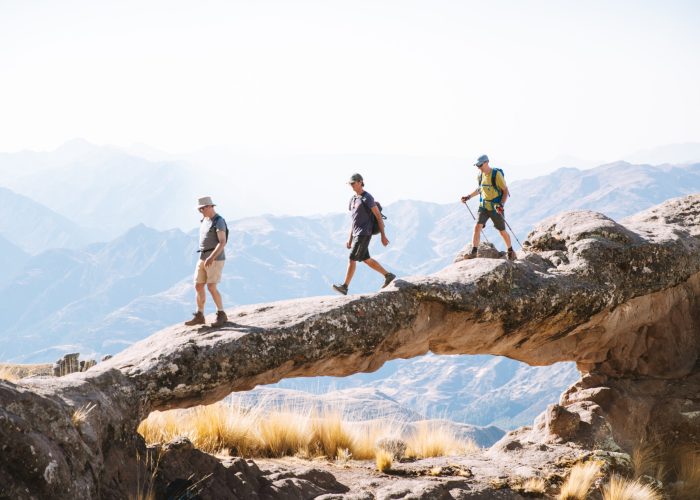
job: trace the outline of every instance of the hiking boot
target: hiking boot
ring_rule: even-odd
[[[512,249],[508,249],[507,254],[507,259],[513,261],[517,259],[517,255],[515,251],[511,248]]]
[[[384,288],[390,284],[396,277],[393,273],[387,273],[385,276],[385,280],[381,288]]]
[[[466,259],[473,259],[477,257],[477,249],[475,248],[473,248],[471,252],[463,257]]]
[[[216,316],[216,320],[210,325],[213,327],[220,327],[225,326],[228,320],[226,313],[223,311],[217,311]]]
[[[199,311],[195,313],[193,313],[193,318],[190,320],[183,323],[187,326],[189,326],[201,325],[205,324],[205,318],[203,312]]]
[[[343,295],[347,295],[348,291],[348,289],[347,285],[343,284],[339,285],[337,284],[333,284],[332,287],[335,291]]]

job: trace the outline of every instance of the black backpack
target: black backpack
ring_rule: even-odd
[[[370,215],[372,222],[372,236],[380,233],[379,223],[377,219],[372,211],[366,204],[362,198],[361,199],[363,204],[367,210]],[[386,220],[387,218],[382,212],[382,207],[380,203],[375,200],[376,207],[377,207],[383,220]]]
[[[212,220],[212,225],[210,231],[212,228],[215,232],[216,230],[216,224],[218,220],[219,219],[223,217],[221,215],[217,213],[213,219]],[[226,229],[226,243],[228,243],[229,233],[229,229],[227,224],[224,219],[224,221]]]

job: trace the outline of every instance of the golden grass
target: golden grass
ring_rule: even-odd
[[[635,477],[639,477],[643,475],[647,475],[662,481],[665,481],[669,471],[667,463],[668,458],[659,445],[652,443],[642,443],[633,450],[631,457]]]
[[[71,417],[71,421],[75,427],[78,427],[84,423],[92,410],[97,406],[93,403],[88,403],[75,411]]]
[[[52,375],[52,364],[14,364],[0,363],[0,380],[7,380],[15,383],[18,380],[29,376],[40,375]]]
[[[689,448],[678,450],[675,456],[675,464],[676,480],[672,486],[673,497],[681,500],[700,499],[700,450]]]
[[[264,410],[260,407],[247,408],[219,403],[214,405],[202,406],[187,410],[174,410],[166,412],[154,412],[140,424],[138,431],[148,444],[165,443],[181,436],[188,437],[197,448],[210,453],[228,451],[232,454],[249,457],[276,457],[289,456],[338,458],[345,463],[351,458],[359,460],[375,459],[378,452],[375,448],[379,438],[401,437],[404,424],[384,418],[366,422],[346,422],[338,410],[313,411],[302,408],[280,408],[273,410]],[[471,440],[459,440],[443,423],[420,422],[407,439],[407,454],[419,458],[433,457],[475,450],[476,446]]]
[[[588,462],[584,463],[579,463],[573,466],[567,479],[561,487],[559,498],[561,500],[585,500],[592,485],[600,473],[600,464],[593,462]]]
[[[653,488],[647,485],[642,484],[637,480],[631,481],[613,474],[610,479],[609,483],[604,486],[603,491],[603,500],[661,500],[662,496]]]
[[[534,477],[516,482],[515,484],[511,485],[511,489],[521,493],[533,495],[543,495],[546,491],[546,482],[541,478]]]
[[[393,454],[385,450],[380,449],[376,451],[376,458],[375,456],[376,466],[377,470],[381,472],[386,472],[390,470],[392,466],[393,458]]]
[[[10,366],[0,366],[0,380],[4,380],[12,382],[15,382],[20,379],[20,377],[17,368]]]
[[[420,458],[428,458],[456,454],[467,453],[479,449],[473,441],[459,439],[444,423],[440,422],[421,421],[416,424],[415,431],[410,434],[407,440],[407,448],[406,455],[411,457]]]

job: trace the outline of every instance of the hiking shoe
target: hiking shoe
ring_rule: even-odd
[[[385,280],[381,288],[384,288],[390,284],[396,277],[393,273],[387,273],[385,276]]]
[[[228,320],[226,313],[223,311],[217,311],[216,315],[216,319],[214,323],[211,324],[212,327],[220,327],[225,326]]]
[[[464,259],[473,259],[477,257],[477,249],[475,248],[473,248],[471,252],[465,255]]]
[[[343,284],[339,285],[337,284],[333,284],[332,287],[335,291],[343,295],[347,295],[348,291],[348,289],[347,285]]]
[[[183,323],[187,326],[192,326],[205,324],[205,318],[203,312],[199,311],[195,313],[193,313],[193,318],[190,320]]]
[[[515,251],[511,249],[510,248],[507,252],[507,259],[513,261],[517,259],[517,255]]]

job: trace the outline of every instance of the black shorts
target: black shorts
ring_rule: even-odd
[[[496,229],[500,231],[504,231],[506,226],[504,219],[496,210],[489,211],[481,207],[478,210],[478,223],[485,227],[486,223],[490,217],[493,222],[493,224]]]
[[[362,262],[370,258],[369,250],[368,249],[371,238],[371,236],[354,236],[352,241],[352,245],[350,254],[349,259],[355,261]]]

